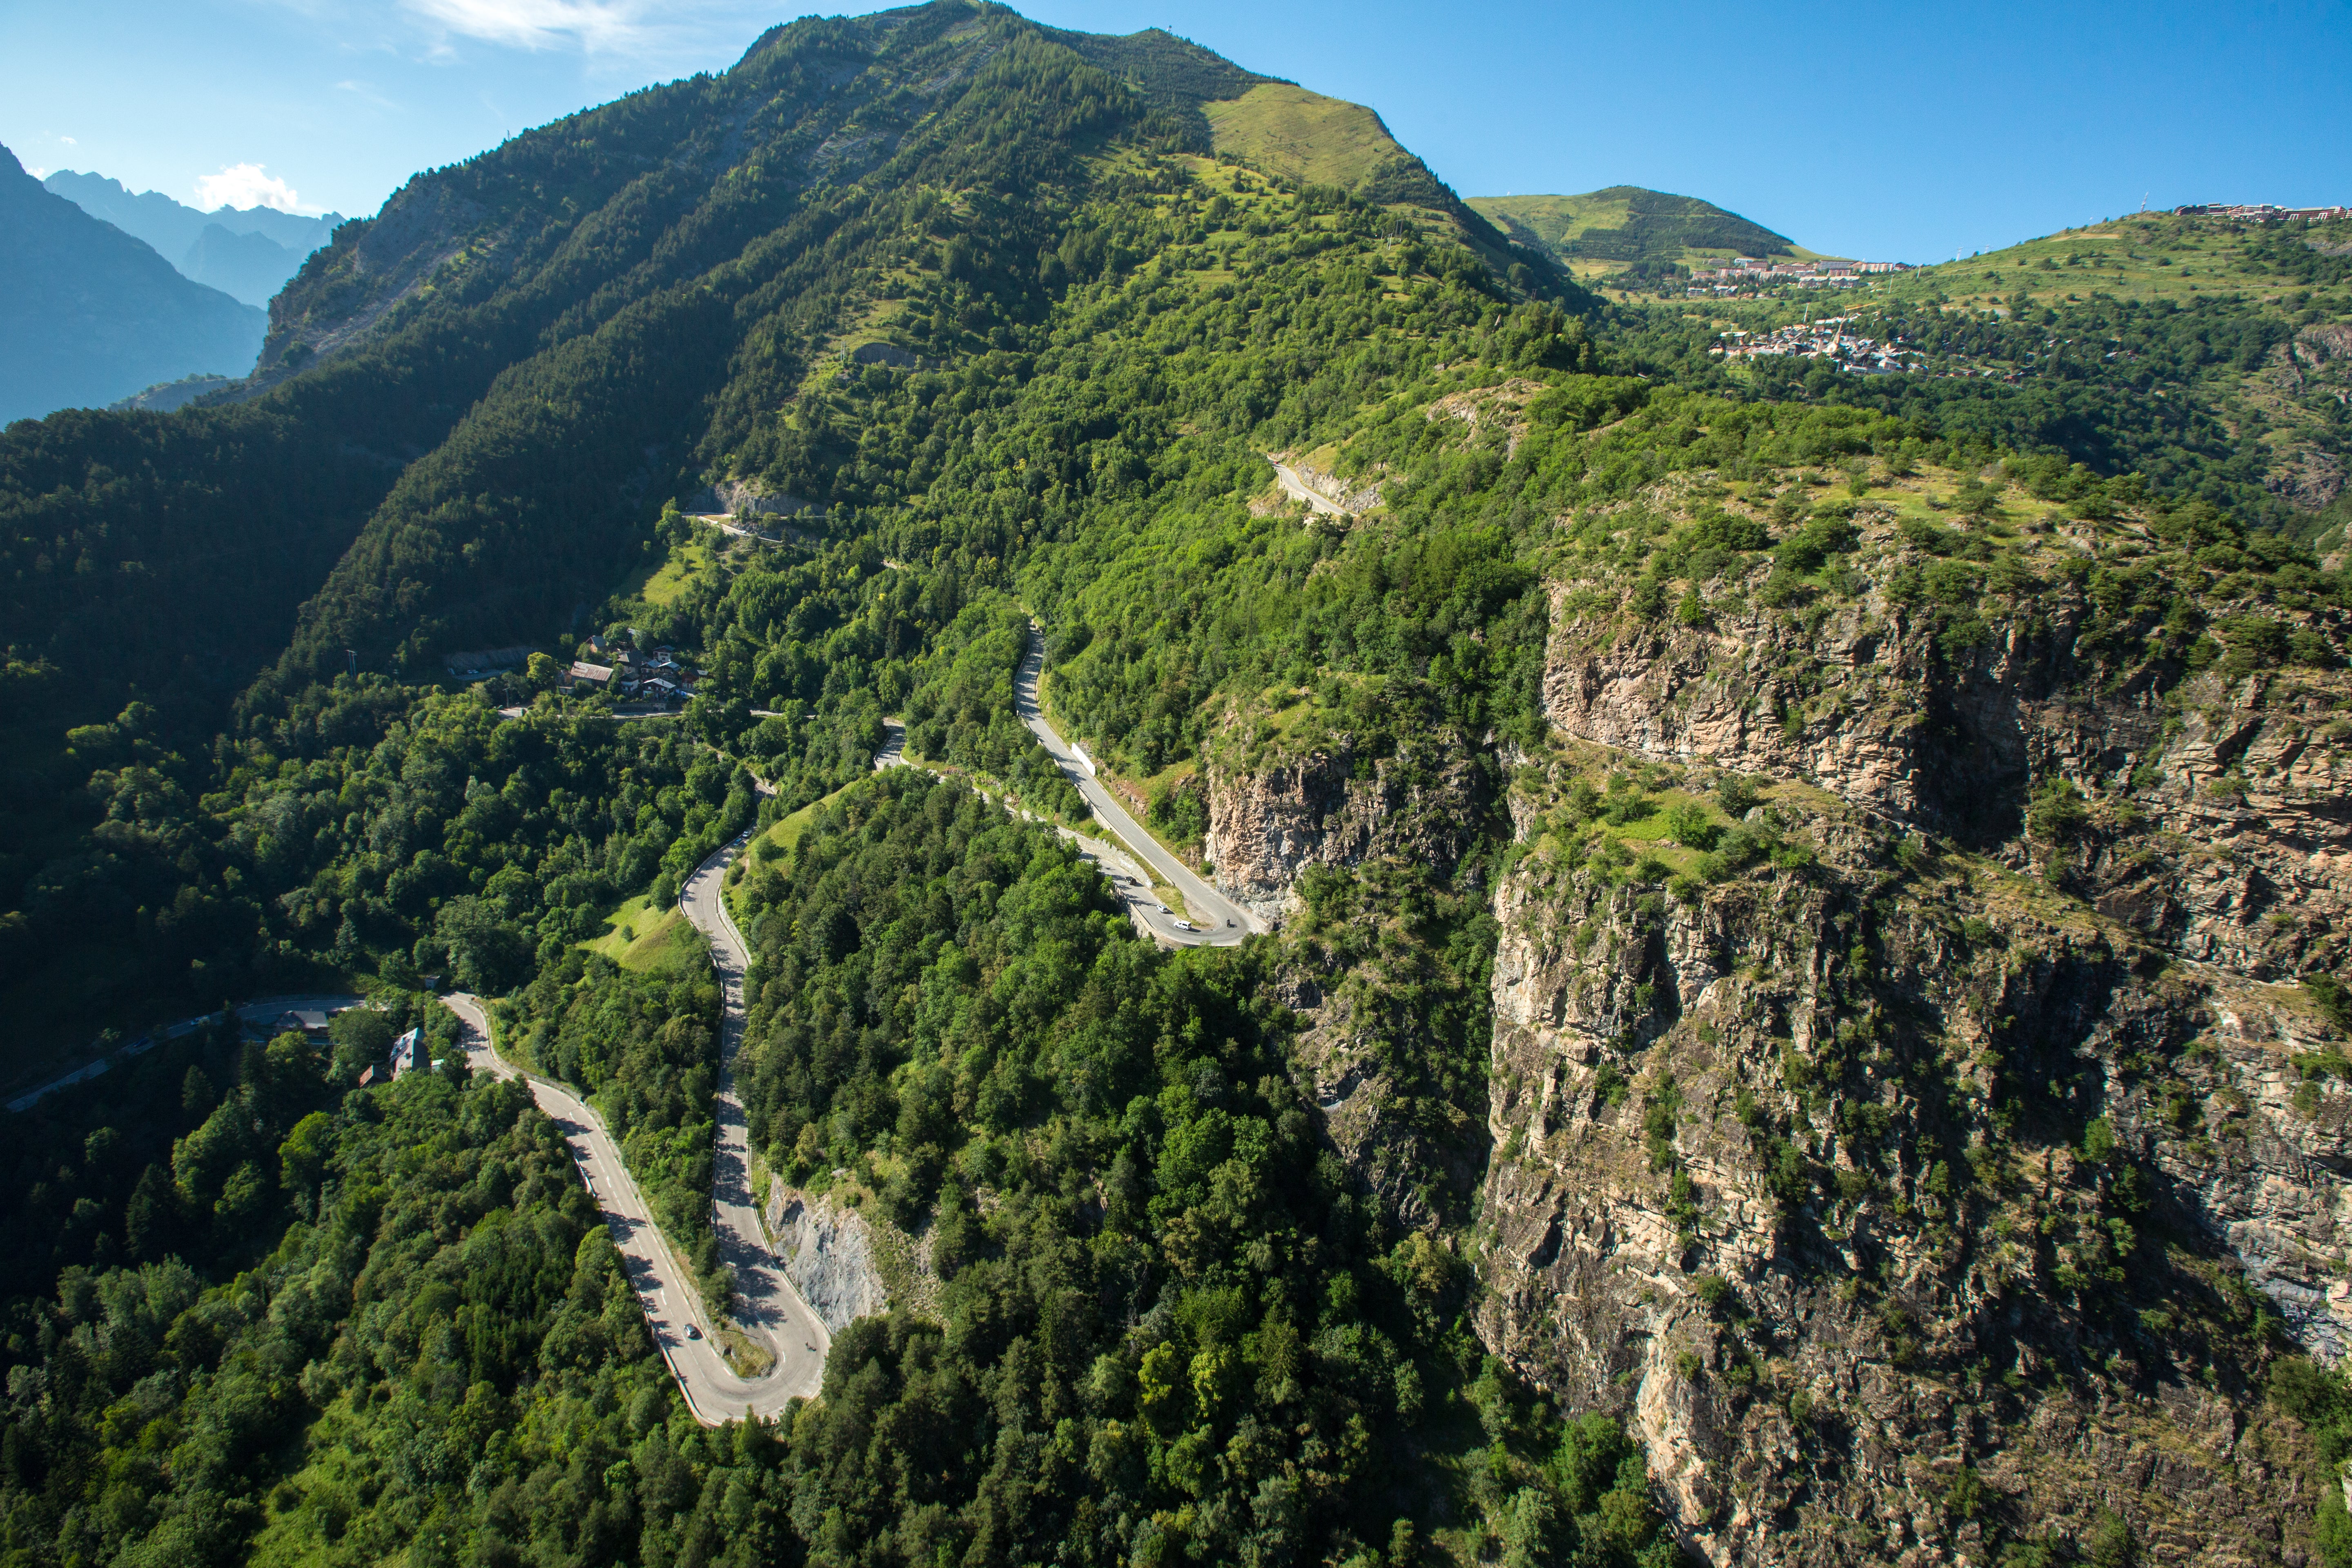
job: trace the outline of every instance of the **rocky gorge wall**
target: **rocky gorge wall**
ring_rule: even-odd
[[[1296,1068],[1322,1112],[1326,1137],[1401,1226],[1443,1233],[1452,1178],[1480,1188],[1465,1246],[1479,1274],[1478,1326],[1486,1345],[1570,1410],[1618,1414],[1641,1437],[1686,1547],[1720,1564],[1994,1563],[2021,1547],[2060,1560],[2101,1530],[2127,1531],[2138,1562],[2308,1563],[2321,1474],[2308,1433],[2265,1399],[2267,1370],[2283,1355],[2352,1356],[2352,1060],[2345,1034],[2295,980],[2344,968],[2352,894],[2351,685],[2340,615],[2209,606],[2230,650],[2294,636],[2312,651],[2291,661],[2190,644],[2197,621],[2136,668],[2095,658],[2116,623],[2094,556],[2129,559],[2137,546],[2054,516],[2009,531],[2040,581],[1970,620],[1895,591],[1921,534],[1859,508],[1839,591],[1801,593],[1780,609],[1755,569],[1690,587],[1685,614],[1629,615],[1616,596],[1554,584],[1541,700],[1549,736],[1530,756],[1489,736],[1362,759],[1343,734],[1311,742],[1230,724],[1206,756],[1208,858],[1222,885],[1265,916],[1296,915],[1317,867],[1378,879],[1385,864],[1486,900],[1496,925],[1482,1137],[1444,1128],[1398,1067],[1420,1048],[1394,997],[1413,993],[1401,946],[1291,931],[1280,999],[1302,1012]],[[1480,837],[1500,829],[1512,847],[1498,861]]]
[[[1635,753],[1805,780],[1907,826],[1952,837],[2021,869],[2036,861],[2023,818],[2037,793],[2063,785],[2108,807],[2082,823],[2074,860],[2083,895],[2147,937],[2186,955],[2267,977],[2347,959],[2343,917],[2352,907],[2352,765],[2340,745],[2313,743],[2318,732],[2347,729],[2339,711],[2352,695],[2340,671],[2195,675],[2163,701],[2146,687],[2084,695],[2070,659],[2086,609],[2082,590],[2063,581],[1958,662],[1938,649],[1933,621],[1867,598],[1838,607],[1811,626],[1759,610],[1716,614],[1706,627],[1625,627],[1614,618],[1584,623],[1557,610],[1544,683],[1545,712],[1559,733]]]
[[[1928,621],[1866,595],[1802,626],[1759,611],[1674,628],[1555,620],[1544,701],[1562,752],[1521,773],[1509,803],[1528,858],[1500,884],[1481,1329],[1489,1345],[1572,1406],[1616,1409],[1640,1432],[1694,1550],[1714,1563],[1992,1562],[2003,1542],[2083,1540],[2108,1514],[2125,1521],[2147,1563],[2306,1562],[2315,1496],[2307,1436],[2263,1400],[2262,1370],[2284,1351],[2339,1362],[2352,1347],[2344,1036],[2287,977],[2342,961],[2352,832],[2340,747],[2320,743],[2344,695],[2339,671],[2193,675],[2163,698],[2126,684],[2087,693],[2070,661],[2084,605],[2064,584],[1956,658]],[[1728,773],[1764,793],[1748,825],[1784,848],[1731,871],[1685,857],[1683,876],[1643,878],[1558,828],[1563,784],[1616,770],[1697,794]]]
[[[1248,766],[1207,769],[1208,819],[1203,858],[1214,867],[1219,889],[1265,920],[1277,921],[1296,906],[1298,879],[1311,865],[1350,869],[1382,858],[1403,861],[1448,876],[1480,831],[1495,793],[1480,761],[1455,749],[1431,758],[1412,754],[1365,757],[1344,733],[1309,750],[1277,751]]]
[[[2292,1333],[2323,1354],[2345,1343],[2342,1142],[2349,1101],[2332,1080],[2312,1094],[2294,1062],[2326,1034],[2294,994],[2191,965],[2150,966],[2126,937],[1981,861],[1897,872],[1892,834],[1831,815],[1798,829],[1818,858],[1675,897],[1538,852],[1501,888],[1481,1336],[1570,1407],[1616,1410],[1641,1434],[1693,1548],[1717,1563],[1992,1561],[1986,1524],[2010,1538],[2086,1533],[2103,1510],[2130,1521],[2151,1562],[2271,1562],[2303,1540],[2311,1509],[2306,1446],[2245,1381],[2265,1355],[2261,1292]]]

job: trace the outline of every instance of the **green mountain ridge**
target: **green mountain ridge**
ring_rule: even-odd
[[[1760,258],[1812,257],[1791,240],[1703,200],[1622,184],[1580,195],[1528,195],[1472,197],[1467,204],[1527,247],[1540,249],[1581,275],[1603,275],[1626,268],[1686,266],[1696,260],[1741,254]]]
[[[344,225],[276,298],[258,373],[177,412],[68,413],[1,431],[1,981],[18,1082],[227,997],[363,991],[321,1041],[202,1026],[26,1114],[0,1218],[0,1510],[28,1563],[1551,1563],[2187,1561],[2210,1550],[2352,1563],[2340,1479],[2352,1393],[2331,1357],[2338,1241],[2265,1219],[2340,1206],[2329,1145],[2350,1082],[2351,604],[2328,503],[2272,489],[2245,447],[2256,408],[2315,462],[2342,449],[2323,405],[2352,293],[2308,234],[2199,233],[2195,279],[2229,255],[2231,298],[2124,307],[2032,260],[1995,316],[1947,276],[1859,296],[1934,350],[1916,377],[1716,352],[1802,317],[1803,301],[1602,301],[1543,243],[1664,247],[1746,220],[1619,190],[1625,221],[1520,234],[1458,199],[1366,109],[1244,69],[1163,32],[1102,39],[950,1],[770,30],[729,71],[648,89],[414,179],[373,218]],[[513,1088],[382,1067],[398,1029],[458,1055],[425,976],[491,999],[502,1051],[593,1098],[726,1339],[733,1289],[708,1231],[722,1001],[690,943],[651,968],[623,963],[699,865],[741,844],[723,883],[751,956],[735,1077],[761,1193],[859,1230],[893,1309],[835,1333],[821,1394],[772,1424],[695,1422],[552,1128]],[[1049,714],[1168,846],[1276,926],[1234,948],[1161,950],[1066,838],[1087,808],[1013,710],[1034,626]],[[564,668],[674,652],[683,710],[623,717]],[[769,505],[764,539],[697,521],[714,491]],[[477,681],[444,656],[522,646],[529,662]],[[892,720],[913,766],[875,772]],[[2095,325],[2126,346],[2049,353]]]

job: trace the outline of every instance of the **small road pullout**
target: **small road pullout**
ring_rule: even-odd
[[[1242,935],[1267,931],[1265,923],[1222,893],[1152,837],[1098,781],[1044,716],[1037,691],[1044,661],[1043,639],[1033,622],[1026,653],[1016,675],[1013,697],[1017,714],[1078,790],[1097,818],[1126,847],[1179,890],[1213,935],[1211,942],[1239,941]]]
[[[749,1331],[767,1340],[778,1361],[769,1373],[758,1379],[742,1379],[724,1361],[704,1316],[699,1293],[690,1272],[667,1244],[598,1113],[564,1086],[517,1068],[495,1052],[482,999],[461,992],[443,997],[464,1026],[463,1044],[474,1071],[501,1079],[520,1078],[564,1138],[605,1222],[646,1318],[649,1331],[698,1422],[714,1426],[747,1416],[773,1417],[795,1396],[814,1396],[821,1383],[827,1336],[772,1263],[753,1272],[737,1268],[739,1314]],[[801,1309],[807,1332],[753,1319],[754,1302],[772,1306],[775,1292]],[[737,1261],[722,1233],[722,1251]],[[789,1314],[770,1312],[780,1325]],[[740,1105],[734,1112],[740,1139]]]
[[[1327,516],[1342,517],[1349,515],[1346,509],[1307,486],[1295,469],[1269,456],[1267,459],[1274,467],[1279,486],[1291,499],[1304,502],[1313,510]]]

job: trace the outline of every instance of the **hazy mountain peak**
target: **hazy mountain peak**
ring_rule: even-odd
[[[100,174],[59,170],[46,177],[45,187],[95,216],[145,242],[189,278],[228,293],[248,304],[264,306],[313,250],[329,242],[343,216],[331,212],[314,218],[263,206],[243,209],[223,206],[207,214],[152,190],[134,195],[122,183]],[[205,243],[205,230],[216,227],[239,244]]]
[[[152,248],[42,186],[6,149],[0,149],[0,231],[10,237],[0,252],[0,422],[69,406],[102,405],[156,384],[195,373],[242,374],[253,364],[264,326],[262,312],[180,275]]]

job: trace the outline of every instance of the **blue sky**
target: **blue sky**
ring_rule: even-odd
[[[1041,0],[1019,8],[1049,24],[1112,33],[1163,25],[1254,68],[1376,107],[1398,136],[1463,195],[1580,191],[1624,182],[1706,197],[1822,250],[1875,258],[1933,260],[2132,209],[2196,200],[2352,201],[2352,3],[1872,5],[1695,0],[1681,4],[1415,5],[1386,0]],[[784,10],[726,0],[7,0],[0,4],[0,137],[31,169],[90,169],[171,195],[369,214],[414,171],[472,155],[518,131],[656,80],[727,66]]]

